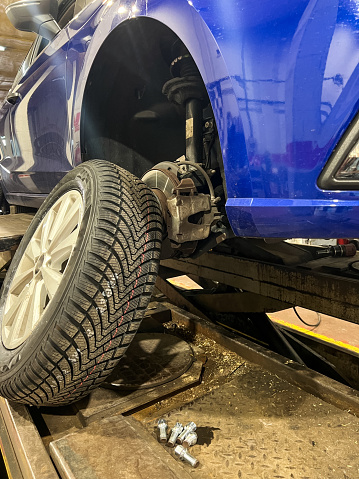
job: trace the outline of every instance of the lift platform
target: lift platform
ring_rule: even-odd
[[[126,397],[140,394],[140,386],[131,391],[109,388],[109,384],[99,388],[84,402],[60,408],[29,408],[0,399],[1,448],[8,477],[15,479],[47,479],[150,478],[154,477],[179,478],[267,477],[356,478],[359,472],[359,461],[357,456],[359,420],[355,414],[359,414],[359,393],[354,390],[267,349],[162,300],[150,304],[140,334],[170,336],[186,342],[193,351],[194,361],[202,362],[200,380],[168,394],[171,381],[166,383],[166,390],[153,399],[154,390],[164,388],[164,383],[153,386],[151,394],[142,394],[142,405],[137,401],[129,408],[123,406]],[[190,452],[199,460],[200,466],[195,469],[177,459],[171,448],[159,443],[156,426],[159,418],[165,418],[171,428],[177,420],[183,423],[194,421],[197,425],[198,443],[190,448]],[[140,364],[133,372],[143,378]],[[126,361],[132,365],[130,349]],[[145,379],[149,380],[148,367]]]
[[[359,324],[358,308],[359,304],[358,288],[359,284],[359,254],[349,257],[325,257],[317,259],[312,258],[317,248],[306,248],[288,244],[281,244],[280,250],[271,253],[271,261],[252,259],[231,253],[230,249],[222,251],[211,251],[195,259],[169,259],[161,262],[162,266],[168,269],[167,276],[175,271],[211,281],[213,285],[223,284],[235,288],[230,292],[222,292],[219,287],[217,292],[197,295],[196,307],[212,308],[222,312],[228,308],[233,312],[250,311],[250,305],[257,304],[257,311],[262,310],[264,304],[268,304],[268,309],[275,308],[279,309],[296,305],[340,318]],[[242,293],[251,293],[249,296]]]
[[[29,408],[0,399],[0,444],[3,462],[0,466],[0,477],[15,479],[71,479],[177,477],[296,477],[357,478],[359,471],[359,461],[356,454],[359,425],[359,355],[352,351],[340,351],[331,345],[308,344],[269,321],[267,313],[294,305],[298,305],[340,317],[357,324],[359,272],[359,256],[315,259],[318,251],[286,244],[257,245],[254,254],[262,260],[242,256],[237,244],[208,252],[196,259],[169,259],[162,261],[157,285],[157,295],[151,303],[136,340],[116,370],[117,374],[79,403],[61,408]],[[190,451],[201,463],[195,470],[177,460],[172,449],[158,442],[156,426],[159,417],[166,418],[171,428],[176,421],[197,423],[199,441]],[[13,251],[32,215],[16,218],[18,226],[3,235],[4,242],[11,239]],[[189,276],[198,285],[188,290],[171,284],[171,278],[182,274]],[[147,348],[148,357],[138,350],[142,335],[149,335],[156,346]],[[181,346],[161,343],[170,337],[182,341]],[[166,351],[161,363],[158,351]],[[125,373],[131,370],[131,382]]]
[[[299,306],[330,315],[358,324],[358,298],[356,293],[359,279],[359,253],[346,257],[330,257],[325,248],[299,246],[284,242],[268,243],[259,241],[236,239],[229,248],[224,247],[219,250],[209,252],[196,259],[169,259],[161,262],[160,276],[157,283],[158,288],[175,304],[205,319],[209,319],[247,337],[256,338],[257,342],[298,363],[302,364],[323,374],[359,389],[358,362],[355,354],[350,354],[334,344],[326,343],[313,335],[309,338],[281,326],[270,320],[266,313]],[[184,274],[195,280],[194,286],[189,289],[174,286],[169,279]],[[247,254],[262,257],[261,261],[243,257],[235,253],[242,248]]]

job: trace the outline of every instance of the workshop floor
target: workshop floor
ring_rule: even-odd
[[[161,403],[157,404],[155,415],[153,409],[144,410],[134,415],[155,437],[158,417],[164,417],[171,428],[178,421],[184,424],[193,421],[197,424],[198,444],[190,448],[190,452],[199,460],[200,464],[195,470],[186,464],[186,469],[193,478],[204,479],[212,478],[311,479],[354,479],[359,477],[359,461],[357,453],[358,443],[359,419],[326,403],[253,364],[244,362],[240,371],[230,382],[224,384],[201,397],[196,398],[195,391],[193,401],[161,414]],[[162,446],[170,454],[174,456],[173,449]]]
[[[42,441],[57,467],[62,479],[117,479],[121,477],[128,479],[191,479],[253,478],[260,479],[357,479],[359,475],[358,441],[359,419],[349,412],[351,402],[342,404],[341,409],[303,390],[234,352],[221,342],[217,333],[217,341],[193,325],[186,327],[185,313],[171,314],[161,302],[150,306],[148,315],[141,326],[143,335],[161,329],[168,345],[169,335],[186,341],[192,349],[196,362],[202,361],[201,381],[174,394],[166,394],[153,401],[148,397],[141,407],[136,403],[134,409],[119,409],[116,401],[128,399],[134,392],[99,388],[82,404],[59,408],[31,408],[31,414],[41,433]],[[170,429],[178,421],[185,424],[193,420],[197,425],[198,443],[189,450],[200,462],[198,469],[181,462],[174,456],[174,449],[159,443],[157,439],[157,424],[160,417],[166,419]],[[138,374],[142,377],[141,366],[145,372],[154,369],[144,362],[136,360],[136,364],[129,363],[132,370],[139,369]],[[325,382],[317,382],[315,392],[323,393]],[[263,356],[266,351],[259,352],[257,345],[252,351]],[[335,394],[327,391],[328,400]],[[267,362],[273,356],[268,351]]]
[[[198,426],[199,444],[191,447],[190,451],[201,463],[197,469],[186,468],[193,478],[251,478],[272,479],[276,478],[291,479],[353,479],[359,477],[359,460],[357,456],[359,424],[358,419],[306,393],[271,374],[265,372],[256,366],[248,364],[243,370],[243,374],[229,383],[192,403],[172,411],[164,416],[172,427],[177,420],[183,424],[194,420]],[[146,424],[148,431],[153,431],[156,421]]]

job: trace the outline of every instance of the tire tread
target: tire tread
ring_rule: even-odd
[[[55,329],[50,331],[46,339],[17,376],[0,383],[0,393],[10,399],[29,405],[63,405],[84,397],[110,374],[129,345],[140,323],[150,298],[158,268],[162,234],[162,219],[158,203],[152,192],[139,180],[116,165],[95,160],[79,166],[96,176],[100,193],[97,207],[97,215],[91,227],[92,232],[83,255],[82,265],[70,288]]]

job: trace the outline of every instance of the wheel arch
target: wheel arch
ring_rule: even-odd
[[[230,134],[232,118],[240,118],[235,93],[223,58],[215,40],[201,16],[191,8],[180,10],[182,18],[178,18],[175,13],[171,16],[158,12],[125,20],[114,27],[95,53],[88,51],[88,56],[93,59],[87,65],[85,75],[85,85],[77,99],[78,115],[75,108],[74,122],[80,123],[80,132],[77,144],[83,159],[99,156],[100,149],[104,147],[111,153],[115,147],[126,163],[121,165],[138,176],[156,163],[166,160],[172,161],[184,153],[184,109],[171,105],[161,91],[164,83],[171,78],[169,70],[169,51],[170,43],[179,39],[188,50],[196,64],[208,94],[218,129],[219,138],[225,176],[232,174],[229,162],[233,160],[234,149],[238,155],[238,144]],[[115,81],[111,81],[114,77],[114,65],[123,65],[127,63],[126,71],[121,71],[120,85]],[[101,129],[106,131],[94,149],[88,144],[94,141],[93,131],[102,133]],[[107,103],[111,108],[106,108],[106,102],[101,98],[102,92],[115,91],[115,95]],[[152,76],[149,91],[141,91],[141,85],[147,87],[144,81]],[[117,46],[123,44],[127,38],[127,49],[122,49]],[[246,157],[244,137],[240,142]],[[116,122],[118,130],[112,131]],[[79,163],[79,153],[75,157]],[[129,65],[126,59],[132,59]],[[145,167],[141,170],[139,163]]]

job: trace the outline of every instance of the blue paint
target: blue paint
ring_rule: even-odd
[[[308,238],[325,238],[352,237],[357,228],[357,219],[359,215],[359,206],[357,202],[341,200],[324,200],[320,199],[312,200],[300,199],[268,198],[230,198],[227,203],[227,212],[232,218],[232,226],[238,230],[245,237]],[[343,231],[349,234],[342,235]]]
[[[68,25],[43,52],[28,71],[19,90],[27,102],[31,127],[32,145],[23,145],[23,137],[14,145],[3,146],[1,165],[3,186],[8,194],[46,194],[64,173],[80,162],[80,133],[79,124],[85,85],[94,60],[105,39],[117,26],[133,17],[147,16],[165,24],[175,32],[186,45],[196,62],[206,85],[217,123],[223,156],[228,197],[227,213],[235,234],[243,236],[286,237],[358,237],[359,223],[359,191],[323,191],[318,188],[317,180],[333,149],[358,111],[359,103],[359,4],[353,0],[262,0],[258,2],[247,0],[150,0],[103,2],[96,0]],[[48,138],[46,156],[33,145],[41,143],[40,134],[33,131],[45,132],[47,120],[40,113],[48,107],[53,111],[57,104],[55,130],[61,138],[49,149]],[[8,137],[9,133],[9,106],[5,104],[0,112],[0,135]],[[52,91],[47,107],[43,96]],[[29,174],[30,181],[19,178],[24,172]],[[136,3],[136,11],[129,10]]]

